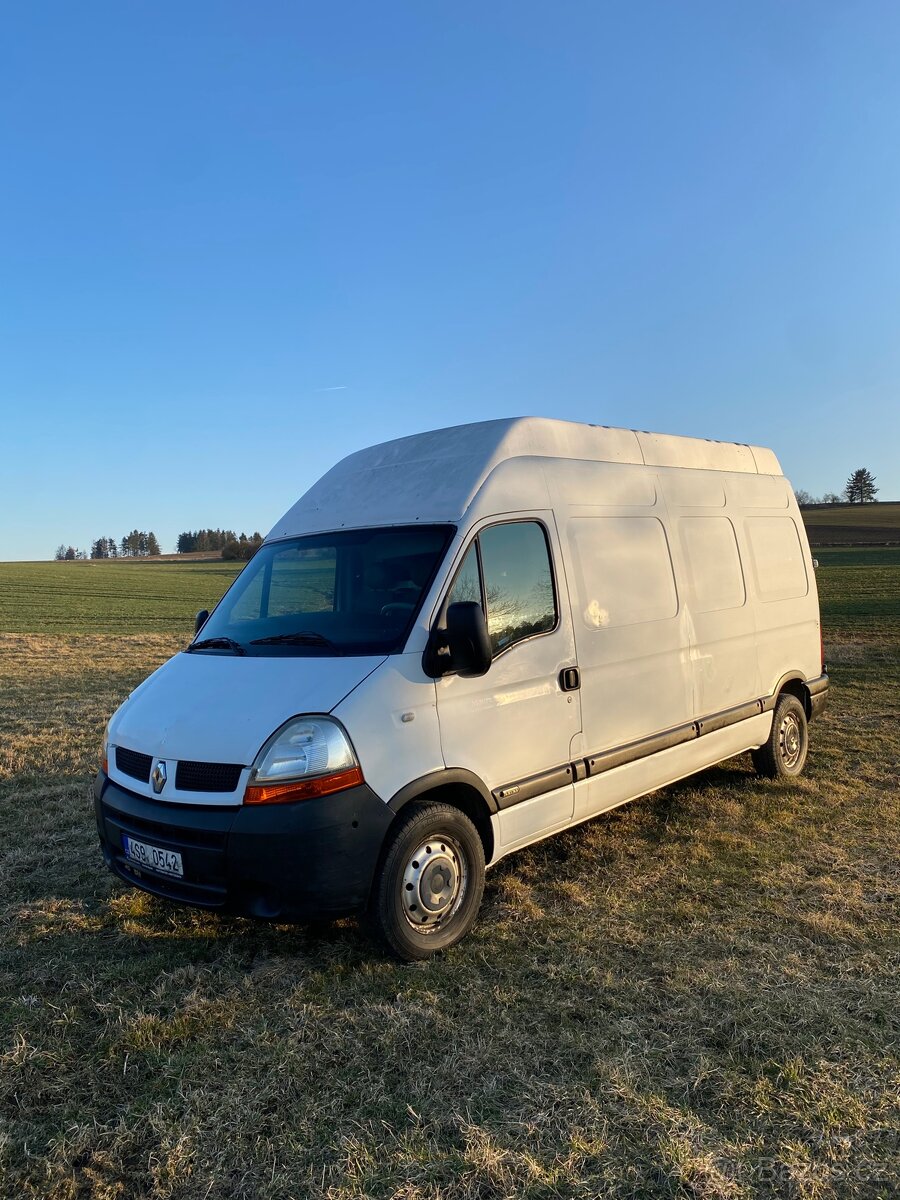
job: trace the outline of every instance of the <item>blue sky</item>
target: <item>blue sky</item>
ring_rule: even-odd
[[[852,468],[869,466],[885,499],[900,499],[900,6],[893,3],[528,3],[58,3],[4,6],[0,67],[0,559],[51,557],[56,546],[151,527],[168,550],[181,529],[212,525],[264,530],[336,459],[365,444],[447,424],[525,413],[772,445],[796,487],[840,491]]]

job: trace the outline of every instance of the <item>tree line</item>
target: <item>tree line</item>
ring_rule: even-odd
[[[248,536],[244,531],[237,535],[233,530],[213,529],[203,529],[195,531],[185,531],[178,535],[176,547],[178,553],[220,551],[222,559],[234,561],[248,561],[262,544],[263,535],[257,531]]]
[[[122,537],[119,541],[111,537],[99,537],[92,542],[89,553],[69,545],[59,544],[54,557],[58,561],[65,561],[93,559],[105,559],[123,557],[143,557],[156,556],[161,553],[160,546],[155,533],[135,530]]]
[[[857,503],[876,502],[876,496],[879,490],[875,485],[875,477],[867,468],[859,468],[850,475],[841,494],[831,492],[827,493],[820,499],[813,496],[804,489],[798,489],[795,493],[798,504],[802,507],[818,504]]]
[[[93,541],[89,552],[71,545],[59,544],[54,557],[58,561],[122,558],[139,558],[157,556],[162,552],[154,531],[146,532],[135,529],[118,540],[111,537],[99,537]],[[179,534],[177,540],[177,552],[182,553],[219,551],[223,559],[234,561],[249,561],[262,544],[264,536],[257,531],[249,535],[221,529],[202,529],[195,531],[186,531]]]

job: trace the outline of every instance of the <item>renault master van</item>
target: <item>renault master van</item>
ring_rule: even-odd
[[[396,440],[351,455],[329,471],[282,517],[211,614],[199,613],[195,639],[133,691],[109,722],[93,796],[105,864],[123,881],[184,904],[278,921],[365,913],[382,939],[403,960],[421,959],[462,939],[477,916],[487,867],[523,847],[746,750],[761,774],[789,779],[804,770],[809,721],[824,708],[827,690],[813,565],[793,492],[770,449],[534,418],[468,424]]]

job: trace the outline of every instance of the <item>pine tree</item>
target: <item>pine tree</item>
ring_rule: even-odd
[[[873,502],[879,489],[875,485],[875,478],[867,468],[859,468],[851,474],[845,486],[844,494],[849,503],[860,503]]]
[[[156,556],[160,554],[160,547],[155,534],[152,531],[146,535],[146,553],[150,556]]]

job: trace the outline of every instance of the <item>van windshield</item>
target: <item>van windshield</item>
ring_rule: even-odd
[[[400,651],[455,529],[451,525],[414,526],[345,530],[264,544],[232,585],[188,649],[193,652],[312,656],[389,654]]]

